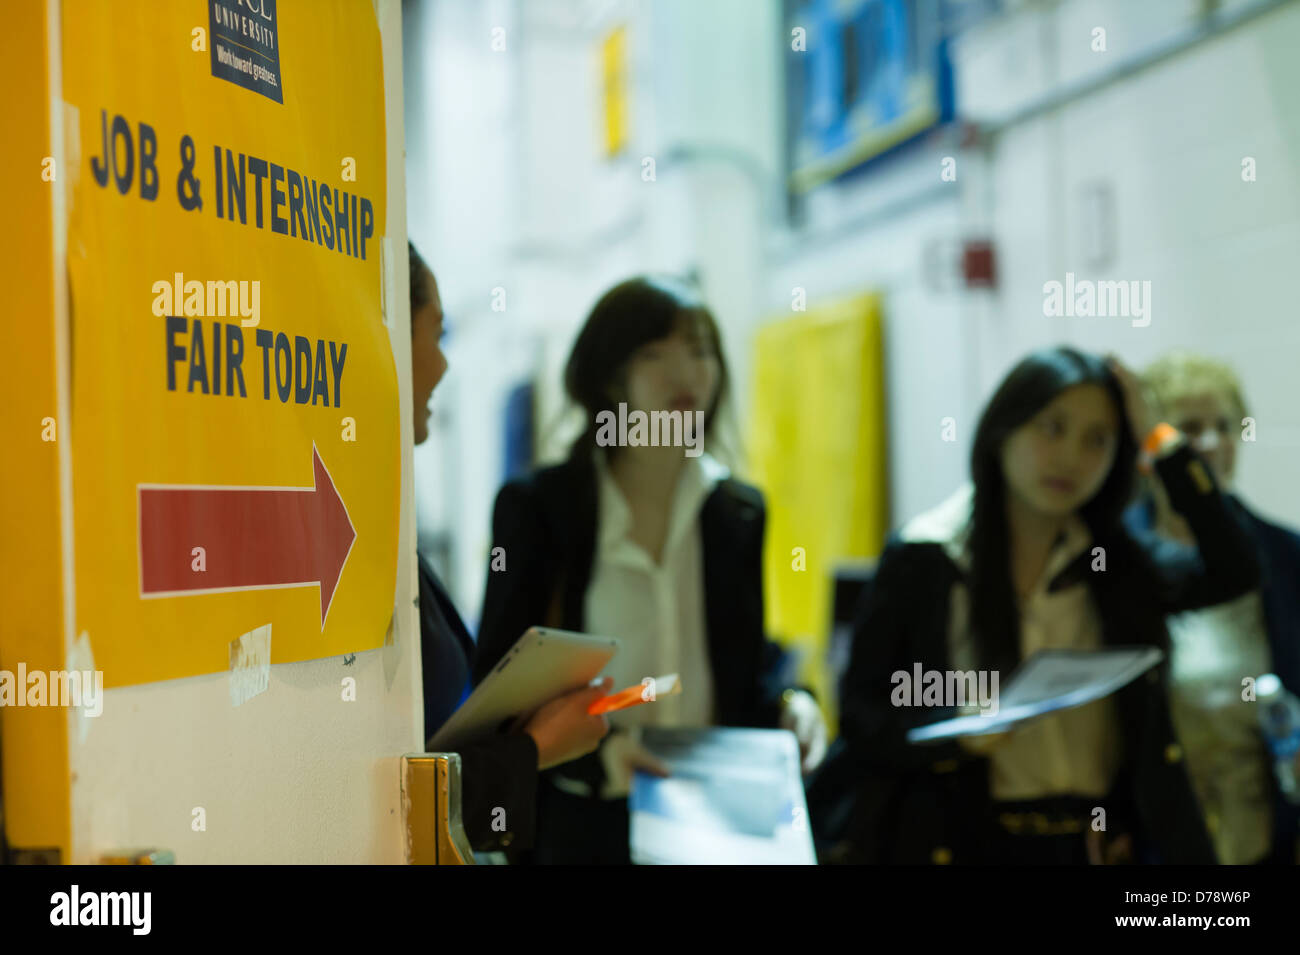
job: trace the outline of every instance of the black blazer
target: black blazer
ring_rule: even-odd
[[[504,548],[505,570],[489,571],[473,675],[477,685],[529,626],[540,625],[583,631],[585,595],[590,582],[597,535],[597,483],[594,463],[584,459],[542,469],[524,479],[505,484],[497,495],[493,521],[493,550]],[[729,478],[718,484],[702,504],[701,518],[707,632],[718,723],[727,726],[776,727],[782,689],[770,679],[775,646],[766,642],[763,625],[762,550],[765,519],[764,503],[759,490]],[[598,787],[605,775],[596,753],[564,765],[562,775]]]
[[[462,822],[473,850],[484,851],[530,848],[535,836],[535,799],[538,774],[538,750],[530,735],[500,733],[479,743],[458,748],[462,767]],[[423,557],[419,557],[419,600],[424,701],[424,737],[428,741],[462,702],[468,683],[475,645],[436,575]],[[496,810],[504,809],[504,820]]]
[[[892,542],[883,554],[875,581],[856,619],[851,663],[845,678],[841,728],[846,744],[843,755],[859,779],[859,803],[848,836],[851,860],[882,863],[985,862],[993,824],[988,759],[969,753],[953,741],[928,746],[908,744],[903,736],[910,726],[934,720],[935,714],[890,705],[891,674],[920,662],[924,670],[948,670],[949,595],[962,574],[939,544]],[[1093,572],[1091,548],[1061,572],[1053,587],[1086,579],[1100,616],[1104,643],[1112,645],[1148,644],[1168,650],[1165,614],[1218,603],[1251,590],[1259,583],[1259,569],[1249,537],[1233,518],[1202,462],[1185,445],[1156,464],[1174,507],[1184,515],[1201,545],[1202,561],[1191,552],[1150,554],[1121,529],[1093,543],[1106,549],[1106,571]],[[1134,833],[1140,858],[1169,863],[1213,863],[1215,859],[1171,724],[1165,690],[1167,662],[1115,695],[1127,750],[1112,796],[1105,800],[1108,831]]]

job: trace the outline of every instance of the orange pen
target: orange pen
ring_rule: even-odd
[[[681,683],[676,673],[653,678],[645,678],[641,684],[628,687],[598,699],[588,706],[588,714],[595,715],[615,711],[654,701],[663,697],[675,695],[681,692]]]

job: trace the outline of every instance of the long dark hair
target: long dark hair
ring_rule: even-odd
[[[978,425],[971,454],[971,474],[975,489],[972,526],[969,544],[971,557],[970,602],[970,626],[982,668],[1009,671],[1020,659],[1019,618],[1010,569],[1010,544],[1005,506],[1006,487],[1001,454],[1007,438],[1068,388],[1090,384],[1102,386],[1115,405],[1119,423],[1115,459],[1101,487],[1078,511],[1096,540],[1109,540],[1121,533],[1121,516],[1133,493],[1137,447],[1129,427],[1119,383],[1102,358],[1064,346],[1035,352],[1021,360],[1004,379],[985,408]]]
[[[668,336],[683,328],[712,346],[719,363],[718,387],[704,418],[704,437],[712,438],[714,425],[729,388],[729,375],[715,318],[694,286],[682,280],[668,277],[640,276],[622,282],[605,292],[593,308],[578,335],[566,365],[564,381],[567,395],[586,412],[588,426],[570,447],[571,462],[589,454],[596,447],[597,417],[602,410],[617,413],[617,392],[625,387],[628,361],[640,346]]]

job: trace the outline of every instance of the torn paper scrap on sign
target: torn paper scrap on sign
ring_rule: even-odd
[[[232,706],[238,706],[267,690],[269,683],[271,627],[269,623],[242,635],[230,643],[230,694]]]

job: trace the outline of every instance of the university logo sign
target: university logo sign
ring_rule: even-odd
[[[278,103],[283,103],[281,81],[276,0],[209,0],[211,74],[261,94]]]

